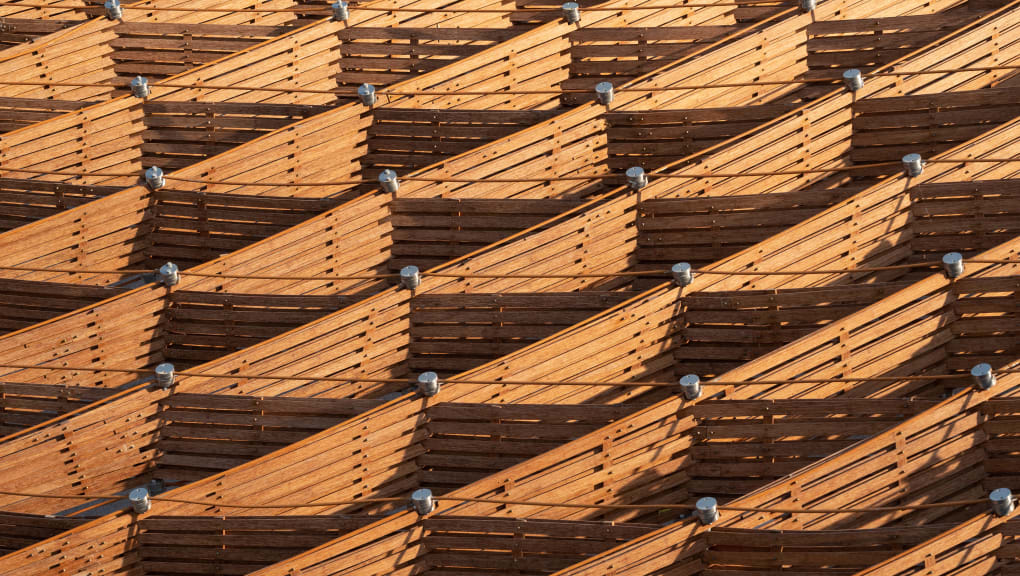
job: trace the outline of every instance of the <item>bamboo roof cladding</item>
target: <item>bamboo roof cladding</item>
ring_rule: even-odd
[[[276,574],[779,574],[1010,573],[1014,516],[991,513],[988,491],[1014,487],[1020,357],[1017,315],[1020,118],[1014,116],[1020,44],[1020,3],[936,1],[779,3],[582,3],[580,23],[566,22],[557,3],[388,1],[350,5],[347,22],[332,21],[325,3],[201,3],[125,3],[122,20],[107,19],[103,6],[1,7],[40,24],[0,56],[0,296],[0,575],[87,573],[125,575]],[[691,514],[694,502],[717,498],[721,517],[709,526]],[[418,488],[430,488],[438,506],[422,515],[408,499]],[[969,370],[989,363],[998,380],[990,390],[975,386]],[[668,269],[681,260],[695,266],[693,281],[678,287]],[[863,88],[850,92],[838,78],[850,66],[865,72]],[[133,511],[126,492],[147,486],[151,508]],[[154,270],[169,260],[181,266],[178,283],[167,285]],[[964,257],[963,274],[947,274],[940,259],[954,250]],[[690,398],[678,383],[686,373],[701,376],[702,395]],[[147,98],[133,97],[126,82],[138,73],[150,79]],[[421,372],[437,371],[442,386],[433,395],[414,381]],[[594,83],[612,81],[616,94],[609,106],[595,100]],[[166,170],[165,185],[147,186],[141,172],[153,164]],[[421,269],[420,283],[410,290],[396,273],[409,264]],[[353,91],[362,82],[376,85],[379,99],[369,107]],[[650,181],[635,191],[622,173],[643,166]],[[151,372],[167,361],[179,372],[167,388]],[[901,156],[922,154],[922,173],[906,175]],[[396,191],[378,185],[384,168],[398,172]]]

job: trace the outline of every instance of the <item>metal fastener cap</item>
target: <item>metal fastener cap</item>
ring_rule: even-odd
[[[171,262],[168,262],[160,267],[158,271],[160,277],[160,281],[167,286],[173,286],[179,283],[179,269],[177,265]]]
[[[575,2],[567,2],[562,5],[562,9],[566,22],[573,24],[578,23],[580,19],[579,4]]]
[[[365,82],[357,90],[359,97],[365,106],[371,106],[375,104],[377,99],[376,96],[376,91],[374,86]]]
[[[389,169],[385,169],[379,175],[379,182],[384,191],[391,193],[397,192],[399,188],[399,183],[396,171]]]
[[[917,177],[923,173],[923,160],[920,154],[914,153],[903,156],[902,161],[906,175],[910,177]]]
[[[816,0],[800,0],[799,5],[800,9],[804,12],[809,12],[813,11],[816,7]]]
[[[709,497],[705,497],[698,500],[695,505],[695,512],[700,521],[704,524],[711,524],[717,520],[719,515],[718,512],[716,499]]]
[[[426,515],[432,512],[435,508],[435,504],[432,493],[429,489],[422,488],[413,492],[411,496],[411,501],[414,508],[420,515]]]
[[[418,379],[417,379],[419,391],[426,397],[430,397],[438,394],[441,388],[441,384],[437,373],[430,371],[419,374]]]
[[[139,487],[129,491],[128,499],[131,504],[134,511],[139,514],[147,512],[150,509],[151,505],[149,498],[149,493],[147,489],[143,487]]]
[[[949,278],[956,278],[962,276],[964,272],[964,259],[961,253],[956,252],[952,252],[944,255],[942,259],[943,267],[946,273]]]
[[[174,366],[172,363],[161,363],[155,367],[155,378],[157,383],[161,388],[166,389],[173,385],[175,379]]]
[[[123,19],[123,11],[121,6],[119,0],[107,0],[104,5],[108,19],[115,20]]]
[[[643,168],[641,167],[631,167],[627,169],[625,174],[630,188],[638,190],[648,185],[648,177]]]
[[[694,374],[687,374],[680,378],[679,383],[685,398],[688,400],[694,400],[700,397],[702,391],[700,383],[700,378]]]
[[[674,282],[680,286],[689,286],[693,281],[694,275],[692,267],[688,262],[680,262],[672,266],[671,271]]]
[[[855,92],[859,90],[863,87],[863,78],[859,69],[849,69],[844,71],[842,75],[844,83],[850,92]]]
[[[410,265],[403,267],[400,271],[400,279],[401,285],[405,288],[412,290],[416,289],[420,284],[421,281],[419,268],[416,266]]]
[[[147,185],[154,190],[158,190],[164,187],[166,183],[164,173],[160,167],[153,166],[145,171],[144,178]]]
[[[333,20],[338,21],[347,22],[349,18],[349,7],[348,2],[340,0],[332,4]]]
[[[139,75],[130,81],[130,86],[133,96],[139,98],[146,98],[150,93],[149,83],[146,78]]]
[[[595,89],[596,95],[599,102],[604,105],[608,105],[613,101],[614,95],[614,88],[612,83],[607,81],[596,83]]]
[[[1014,501],[1011,492],[1008,488],[998,488],[990,493],[990,499],[994,513],[999,516],[1006,516],[1013,512],[1014,508]]]
[[[992,366],[987,363],[980,363],[971,368],[970,373],[977,387],[982,390],[986,390],[991,388],[996,384],[996,380]]]

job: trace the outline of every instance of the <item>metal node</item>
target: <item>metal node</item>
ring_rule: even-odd
[[[944,255],[942,259],[943,267],[948,278],[957,278],[963,275],[964,271],[964,259],[961,253],[956,252],[952,252]]]
[[[412,290],[416,289],[420,284],[421,278],[419,268],[416,266],[410,265],[403,267],[400,271],[400,279],[401,285],[405,288]]]
[[[702,390],[699,377],[694,374],[688,374],[680,378],[679,382],[684,396],[686,400],[695,400],[701,396]]]
[[[375,86],[365,83],[360,85],[357,91],[359,97],[364,105],[371,106],[375,104],[377,100]]]
[[[1014,508],[1014,503],[1011,491],[1007,488],[998,488],[990,493],[989,497],[992,505],[993,512],[999,516],[1006,516],[1013,512]]]
[[[145,77],[137,76],[130,81],[130,88],[133,96],[140,98],[144,98],[148,97],[150,93],[150,89],[148,81]]]
[[[711,524],[717,520],[719,516],[716,499],[709,497],[705,497],[698,500],[695,505],[695,513],[701,522],[703,524],[707,525]]]
[[[860,90],[863,86],[863,78],[859,69],[849,69],[844,71],[842,75],[843,81],[849,91],[854,92]]]
[[[996,379],[991,365],[987,363],[981,363],[973,366],[970,372],[977,387],[982,390],[987,390],[993,387],[996,383]]]
[[[120,20],[123,16],[123,11],[119,0],[107,0],[104,5],[108,19],[113,20]]]
[[[384,191],[391,193],[396,193],[399,188],[399,183],[396,171],[389,169],[385,169],[379,175],[379,182]]]
[[[608,106],[613,101],[614,95],[614,88],[612,83],[604,81],[596,84],[595,89],[597,100],[602,104]]]
[[[153,190],[158,190],[164,187],[166,183],[164,172],[158,166],[153,166],[145,171],[144,178],[147,185]]]
[[[155,367],[155,378],[157,385],[164,389],[168,389],[174,384],[175,378],[174,365],[171,363],[161,363]]]
[[[179,269],[177,265],[171,262],[168,262],[160,267],[158,271],[160,282],[167,286],[173,286],[179,284]]]
[[[141,514],[147,512],[151,507],[148,490],[144,487],[139,487],[130,491],[128,498],[135,513]]]
[[[441,384],[437,373],[429,371],[419,374],[417,381],[419,390],[423,396],[430,397],[434,396],[440,392]]]
[[[639,167],[631,167],[626,170],[626,176],[629,187],[635,190],[639,190],[648,185],[648,177],[643,168]]]
[[[412,505],[419,515],[423,516],[429,514],[435,510],[435,502],[432,493],[429,489],[422,488],[413,492],[411,496]]]
[[[575,2],[567,2],[562,5],[562,10],[564,18],[568,23],[575,24],[579,22],[580,20],[579,4]]]
[[[680,262],[672,266],[671,271],[674,282],[675,283],[680,286],[688,286],[693,282],[694,274],[692,267],[688,262]]]
[[[348,2],[340,0],[332,4],[332,10],[333,14],[332,19],[335,21],[347,22],[349,18],[349,7]]]
[[[923,172],[923,160],[920,154],[914,153],[903,156],[902,160],[905,172],[908,177],[915,177],[920,176]]]
[[[802,11],[806,13],[812,12],[816,7],[816,0],[799,0],[799,6]]]

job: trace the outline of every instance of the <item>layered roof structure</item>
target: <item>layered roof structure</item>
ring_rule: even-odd
[[[1020,116],[1020,3],[939,0],[674,2],[626,0],[576,5],[468,0],[338,3],[148,2],[8,4],[0,84],[0,554],[0,574],[209,575],[777,575],[1009,574],[1016,559],[1014,497],[1020,351]]]

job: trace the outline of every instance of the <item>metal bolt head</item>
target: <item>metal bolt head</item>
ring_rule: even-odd
[[[964,271],[964,259],[961,253],[956,252],[952,252],[944,255],[942,259],[943,267],[948,278],[957,278],[963,275]]]
[[[172,363],[161,363],[155,367],[155,378],[157,383],[161,388],[166,389],[173,385],[175,379],[174,366]]]
[[[419,515],[427,515],[434,511],[435,507],[435,504],[432,493],[429,489],[422,488],[413,492],[411,496],[412,505]]]
[[[579,4],[575,2],[567,2],[562,5],[562,9],[565,20],[571,24],[575,24],[580,21]]]
[[[396,171],[389,169],[385,169],[379,175],[379,182],[384,191],[391,193],[396,193],[399,188],[399,183]]]
[[[1014,508],[1014,501],[1011,492],[1008,488],[998,488],[990,493],[989,498],[991,502],[993,511],[997,516],[1006,516],[1013,512]]]
[[[806,13],[811,12],[816,8],[816,0],[799,0],[799,6],[802,11]]]
[[[675,283],[680,286],[689,286],[693,281],[694,275],[692,267],[688,262],[680,262],[672,266],[671,271],[674,282]]]
[[[149,493],[147,489],[143,487],[139,487],[129,491],[128,499],[134,511],[139,514],[147,512],[150,509],[151,505],[149,498]]]
[[[902,161],[906,175],[909,177],[915,177],[920,176],[923,172],[923,160],[920,154],[914,153],[903,156]]]
[[[614,95],[614,88],[612,83],[607,81],[596,83],[595,90],[597,99],[602,104],[608,106],[613,101]]]
[[[347,22],[349,18],[349,7],[348,2],[341,0],[332,3],[332,10],[333,14],[332,19],[335,21]]]
[[[701,522],[706,525],[711,524],[717,520],[719,515],[717,507],[717,500],[711,497],[705,497],[698,500],[695,504],[695,513]]]
[[[364,82],[357,90],[359,98],[361,99],[362,103],[367,106],[371,106],[375,104],[377,100],[375,86]]]
[[[132,79],[130,85],[132,95],[138,98],[146,98],[150,93],[149,83],[146,78],[139,75]]]
[[[627,169],[625,173],[629,187],[635,190],[639,190],[648,185],[648,177],[643,168],[635,166]]]
[[[160,281],[167,286],[173,286],[179,284],[179,269],[177,265],[171,262],[168,262],[160,267],[158,271],[160,277]]]
[[[700,397],[702,392],[700,382],[700,378],[694,374],[688,374],[680,378],[679,382],[685,399],[690,400],[694,400]]]
[[[400,279],[401,285],[405,288],[412,290],[416,289],[420,284],[421,281],[419,268],[416,266],[410,265],[403,267],[400,271]]]
[[[430,397],[434,396],[440,392],[441,384],[437,373],[429,371],[420,374],[417,380],[419,390],[423,396]]]
[[[982,390],[987,390],[991,388],[996,384],[996,380],[992,366],[987,363],[980,363],[971,368],[970,373],[977,387]]]
[[[164,172],[158,166],[153,166],[145,171],[144,178],[147,185],[153,190],[158,190],[164,187],[166,183]]]
[[[123,11],[121,6],[119,0],[107,0],[104,5],[108,19],[113,20],[118,20],[123,18]]]
[[[861,74],[861,71],[855,68],[852,68],[843,72],[843,83],[850,92],[855,92],[864,87],[864,78]]]

